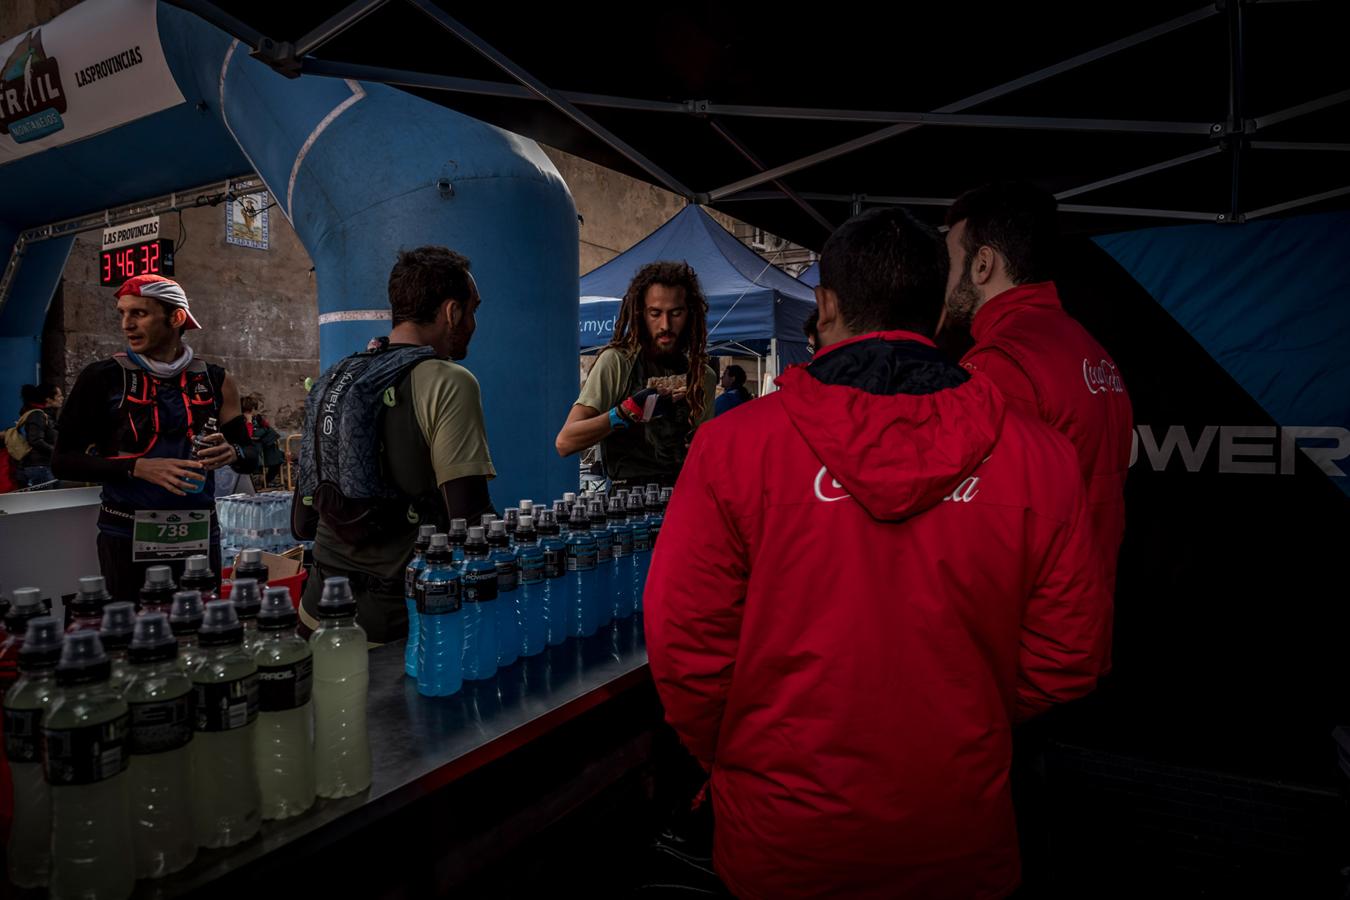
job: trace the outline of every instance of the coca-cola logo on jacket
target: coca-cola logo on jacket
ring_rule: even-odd
[[[1110,392],[1124,393],[1124,387],[1115,364],[1109,360],[1103,359],[1094,364],[1090,360],[1085,358],[1082,364],[1083,378],[1090,393],[1095,394]]]

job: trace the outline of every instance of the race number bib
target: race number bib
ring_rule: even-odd
[[[133,562],[153,562],[184,559],[191,555],[208,554],[210,538],[210,510],[138,510],[135,515],[133,538]]]

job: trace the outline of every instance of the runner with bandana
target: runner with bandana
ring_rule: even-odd
[[[248,439],[237,387],[222,367],[195,356],[192,348],[182,340],[184,332],[201,327],[180,284],[161,275],[140,275],[126,281],[116,293],[118,317],[127,349],[82,370],[61,414],[52,468],[57,477],[71,481],[99,483],[103,486],[97,538],[100,566],[113,600],[135,601],[149,565],[169,564],[178,580],[187,555],[209,554],[213,573],[221,573],[220,534],[215,515],[214,471],[226,466],[245,474],[258,469],[257,450]],[[218,431],[211,435],[210,420],[217,422]]]

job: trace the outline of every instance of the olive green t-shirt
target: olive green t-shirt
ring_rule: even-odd
[[[628,385],[633,370],[633,360],[616,348],[606,348],[598,356],[576,401],[576,405],[584,405],[603,413],[617,405],[629,396]],[[705,383],[704,390],[705,406],[700,423],[712,418],[718,375],[709,367],[705,367]],[[662,375],[673,375],[684,374],[688,368],[682,361],[674,367],[653,365],[652,369]]]
[[[469,370],[449,360],[431,359],[414,366],[395,389],[395,402],[383,417],[383,438],[387,476],[400,491],[412,498],[436,493],[440,484],[470,476],[496,477],[486,438],[479,382]],[[313,551],[320,567],[349,572],[360,572],[382,578],[399,579],[411,554],[418,523],[409,522],[407,529],[396,529],[384,539],[358,547],[345,544],[320,519]]]

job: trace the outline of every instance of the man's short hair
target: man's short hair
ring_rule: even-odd
[[[935,230],[917,220],[908,211],[897,207],[879,207],[862,212],[842,224],[825,243],[820,260],[821,286],[836,293],[845,326],[855,333],[890,330],[908,330],[929,336],[935,331],[944,300],[948,259],[944,243]]]
[[[730,374],[734,381],[736,387],[741,387],[745,384],[747,377],[744,368],[735,364],[727,366],[724,370],[724,374]]]
[[[472,294],[469,258],[445,247],[429,245],[406,251],[401,251],[389,277],[388,292],[393,325],[408,322],[419,324],[432,324],[440,306],[451,299],[467,302]]]
[[[946,224],[952,226],[964,221],[963,247],[971,255],[981,246],[989,246],[1005,258],[1008,278],[1016,285],[1051,280],[1054,276],[1054,259],[1057,241],[1056,200],[1049,192],[1025,182],[1006,181],[993,183],[970,190],[961,195],[947,211]]]

